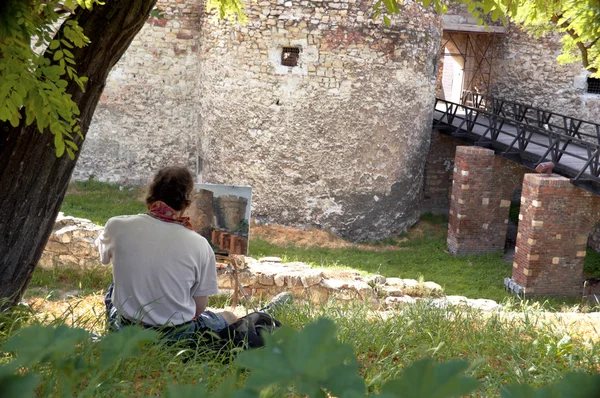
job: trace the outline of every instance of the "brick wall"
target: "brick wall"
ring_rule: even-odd
[[[456,150],[453,184],[451,199],[447,242],[449,251],[455,254],[467,254],[491,252],[502,250],[504,246],[510,201],[502,196],[502,191],[496,186],[494,176],[494,151],[485,148],[459,146]]]
[[[431,138],[431,143],[426,165],[423,191],[422,212],[430,212],[444,214],[449,213],[453,176],[456,149],[462,142],[433,130]],[[493,156],[493,170],[494,188],[500,190],[502,198],[509,200],[515,190],[520,190],[524,174],[532,171],[527,168],[497,156]]]
[[[524,178],[519,227],[512,279],[522,287],[527,295],[578,295],[582,293],[582,274],[588,236],[599,215],[600,199],[589,192],[574,187],[567,178],[556,175],[528,174]]]
[[[457,140],[434,130],[432,131],[430,148],[425,169],[423,190],[422,213],[431,212],[441,214],[448,214],[450,203],[450,197],[452,189],[452,183],[454,163],[456,148],[461,143]]]

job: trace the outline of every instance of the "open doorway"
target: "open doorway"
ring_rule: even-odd
[[[441,98],[452,102],[459,103],[462,95],[464,71],[464,58],[458,55],[452,43],[448,43],[446,47],[443,48],[443,59],[442,82],[442,87]]]
[[[465,101],[469,100],[467,93],[492,94],[494,60],[498,57],[502,36],[498,33],[472,32],[462,31],[444,30],[441,49],[440,66],[440,72],[438,76],[438,89],[437,96],[448,101],[458,103],[462,102],[469,106]]]

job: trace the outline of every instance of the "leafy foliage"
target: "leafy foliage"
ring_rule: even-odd
[[[24,122],[26,126],[35,123],[41,133],[47,128],[54,136],[57,157],[61,157],[65,152],[74,160],[74,152],[79,149],[73,140],[76,133],[83,138],[78,123],[79,107],[67,90],[70,81],[75,82],[82,91],[88,78],[78,76],[76,69],[76,60],[72,50],[86,46],[89,41],[76,21],[67,17],[77,6],[91,9],[98,0],[33,0],[29,1],[9,0],[0,5],[0,83],[0,121],[9,122],[14,128]],[[56,30],[59,21],[64,21],[61,30]]]
[[[98,345],[99,356],[94,357],[95,361],[88,361],[86,355],[78,348],[92,336],[86,330],[62,325],[56,327],[35,325],[22,329],[2,346],[2,351],[16,353],[16,359],[0,367],[0,393],[12,392],[5,396],[33,397],[41,379],[38,375],[21,370],[30,368],[39,363],[48,364],[51,370],[50,382],[46,385],[50,390],[41,395],[47,396],[50,391],[55,390],[62,391],[64,396],[86,396],[96,387],[98,380],[120,360],[141,354],[141,347],[146,344],[156,342],[158,338],[157,332],[134,327],[124,328],[121,333],[107,336]],[[82,388],[81,383],[87,380],[87,388]]]
[[[247,23],[247,18],[243,11],[245,7],[243,1],[239,0],[207,0],[207,10],[209,11],[213,10],[216,11],[216,15],[220,20],[227,18],[231,21],[235,21],[236,17],[239,22],[243,24]]]
[[[365,381],[357,374],[359,365],[351,345],[339,342],[336,336],[336,328],[331,320],[320,319],[299,331],[284,327],[267,338],[265,349],[242,352],[238,358],[238,372],[227,377],[211,391],[202,382],[195,385],[167,385],[164,392],[167,397],[182,397],[205,396],[214,398],[229,397],[241,398],[302,395],[309,397],[328,397],[352,398],[365,396]],[[33,326],[23,329],[2,346],[3,351],[15,352],[16,358],[0,367],[0,392],[9,396],[33,397],[39,390],[40,377],[31,370],[38,361],[50,365],[53,379],[49,386],[65,396],[87,396],[101,386],[101,377],[118,363],[128,357],[140,356],[143,345],[157,342],[157,332],[129,326],[118,333],[110,334],[93,346],[98,350],[94,355],[85,356],[80,347],[90,337],[85,330],[62,325],[57,327],[45,326]],[[437,363],[432,358],[425,358],[407,367],[399,378],[386,382],[379,394],[369,395],[384,398],[439,398],[465,396],[477,390],[479,383],[474,377],[465,375],[470,366],[464,361]],[[502,398],[555,397],[573,397],[580,398],[595,397],[600,385],[600,375],[589,375],[581,373],[568,373],[556,384],[538,389],[525,385],[514,385],[503,388]],[[245,379],[246,371],[251,375]]]
[[[350,391],[364,395],[365,387],[364,380],[357,375],[358,364],[351,345],[339,343],[336,339],[336,328],[332,321],[321,319],[309,325],[300,333],[288,327],[284,327],[272,336],[266,336],[267,349],[254,352],[247,351],[239,355],[238,362],[242,367],[254,370],[246,382],[246,388],[258,394],[263,388],[274,388],[275,392],[295,385],[300,394],[313,397],[326,397],[326,390],[337,396],[349,396]]]

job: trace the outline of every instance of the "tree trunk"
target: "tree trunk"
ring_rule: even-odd
[[[6,122],[0,126],[0,299],[9,299],[1,308],[14,304],[20,301],[52,230],[80,151],[73,161],[65,155],[56,159],[52,135],[48,130],[41,134],[34,125],[14,128]],[[82,93],[76,84],[70,83],[67,89],[80,109],[80,127],[85,136],[104,87],[109,72],[121,57],[144,24],[157,0],[108,0],[104,6],[96,5],[92,11],[79,9],[70,19],[76,19],[91,42],[87,47],[73,50],[77,64],[76,68],[80,76],[87,76],[86,92]],[[81,149],[82,143],[77,136],[75,142]]]

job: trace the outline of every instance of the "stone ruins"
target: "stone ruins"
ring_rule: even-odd
[[[439,284],[429,281],[420,282],[413,279],[389,278],[379,275],[364,278],[358,271],[337,270],[313,268],[302,262],[282,263],[282,259],[275,257],[267,257],[259,260],[241,256],[243,263],[238,270],[238,281],[246,293],[252,296],[269,298],[281,292],[286,291],[315,303],[324,302],[331,298],[341,301],[363,301],[378,309],[398,308],[406,305],[415,304],[418,300],[427,299],[433,305],[439,306],[454,305],[463,305],[489,311],[502,309],[502,306],[492,300],[484,299],[471,299],[461,296],[444,296],[442,288]],[[85,219],[66,216],[60,212],[55,227],[38,266],[49,269],[67,267],[79,269],[93,269],[106,266],[100,264],[94,242],[103,228]],[[220,291],[231,292],[236,281],[226,269],[224,264],[218,264],[218,283]]]

